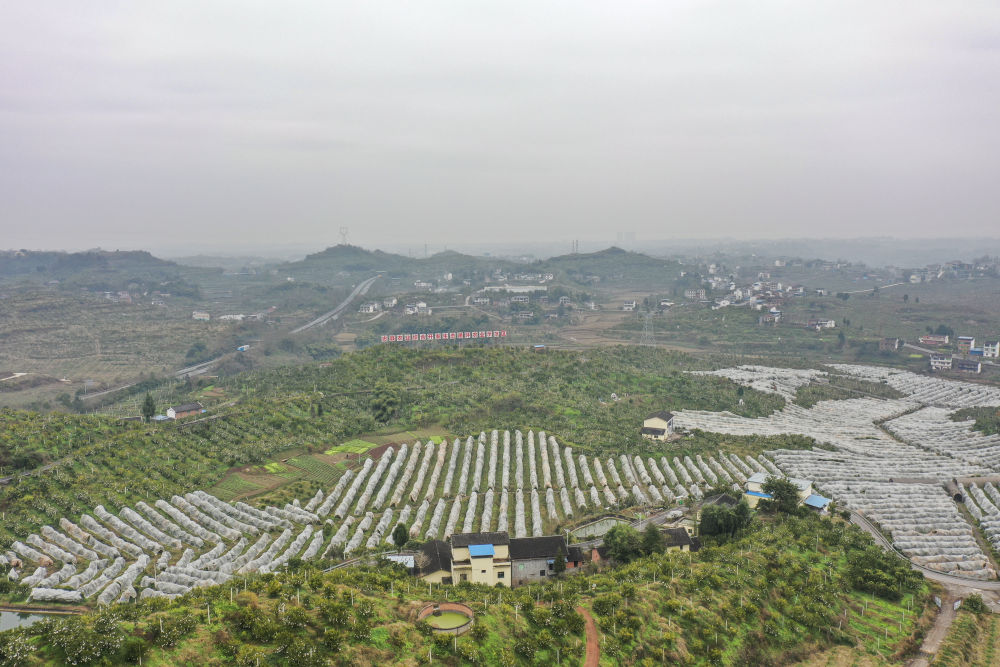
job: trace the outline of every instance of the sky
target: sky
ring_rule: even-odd
[[[302,244],[321,248],[347,239],[366,246],[614,240],[620,232],[641,241],[698,238],[1000,236],[1000,2],[884,1],[627,2],[311,1],[0,0],[0,248],[190,248],[192,254]]]

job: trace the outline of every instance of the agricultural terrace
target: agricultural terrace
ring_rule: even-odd
[[[720,450],[754,456],[767,449],[811,445],[806,439],[722,438],[708,435],[665,448],[641,439],[637,430],[644,416],[653,410],[686,408],[729,411],[749,417],[768,415],[786,403],[780,396],[742,388],[726,378],[688,375],[682,371],[710,367],[704,362],[659,350],[607,349],[580,353],[560,352],[538,355],[522,350],[437,348],[428,351],[379,347],[321,364],[246,373],[217,380],[214,389],[226,398],[213,400],[199,392],[176,396],[176,401],[203,400],[210,413],[195,423],[136,424],[103,417],[0,410],[0,478],[12,476],[12,482],[0,487],[0,550],[62,517],[78,516],[100,504],[109,509],[203,489],[223,499],[280,506],[323,490],[373,444],[399,446],[446,435],[450,438],[497,429],[526,431],[540,426],[580,453],[606,457],[625,453],[660,456],[666,452],[714,455]],[[277,475],[265,470],[268,463],[280,463],[284,470]]]
[[[835,401],[819,401],[809,408],[791,404],[767,417],[747,418],[724,412],[682,411],[675,415],[676,427],[740,435],[798,434],[808,436],[829,449],[775,450],[767,453],[785,475],[812,480],[820,491],[872,519],[913,562],[939,571],[981,579],[996,578],[996,565],[981,547],[972,524],[966,521],[943,483],[956,478],[992,476],[1000,472],[1000,450],[997,439],[972,430],[974,422],[951,420],[957,408],[1000,405],[1000,388],[921,376],[903,371],[855,365],[833,365],[829,372],[886,384],[904,396],[897,399],[864,397]],[[747,386],[787,396],[816,377],[816,371],[744,366],[714,372]],[[994,484],[969,485],[969,510],[994,548],[999,542],[1000,510],[996,509],[1000,494]]]
[[[701,499],[707,489],[722,486],[740,488],[752,472],[779,472],[770,460],[719,452],[717,456],[589,456],[575,451],[544,432],[494,431],[463,439],[419,442],[380,449],[378,457],[366,457],[358,469],[349,469],[311,497],[261,509],[242,502],[228,503],[202,490],[153,500],[136,500],[111,512],[100,504],[78,516],[63,517],[11,543],[0,564],[13,566],[10,577],[29,589],[32,601],[113,603],[155,597],[176,598],[196,587],[225,583],[235,576],[278,571],[291,560],[339,558],[392,548],[391,532],[397,524],[404,525],[413,539],[443,539],[456,532],[506,531],[517,537],[548,535],[577,518],[621,508],[661,508]],[[273,473],[282,474],[284,464],[272,463]]]

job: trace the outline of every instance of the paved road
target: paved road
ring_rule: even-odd
[[[187,375],[198,375],[207,371],[210,366],[220,361],[224,357],[220,356],[213,359],[180,369],[174,372],[175,376],[181,378]]]
[[[874,287],[861,290],[857,290],[845,292],[847,294],[857,294],[871,292],[876,288]],[[899,283],[895,283],[878,287],[879,290],[890,288],[907,284],[909,283],[897,282]]]
[[[298,333],[318,325],[322,324],[331,319],[337,319],[342,312],[346,309],[357,296],[366,294],[371,286],[379,277],[378,274],[358,284],[348,297],[334,309],[322,315],[308,323],[292,330],[292,334]]]

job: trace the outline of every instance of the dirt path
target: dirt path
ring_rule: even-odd
[[[599,637],[595,623],[589,611],[582,607],[577,607],[577,611],[585,618],[586,625],[585,629],[587,642],[586,652],[585,667],[599,667],[600,649]]]
[[[920,648],[920,654],[909,663],[908,667],[928,667],[930,661],[939,649],[956,615],[954,607],[954,599],[951,595],[943,596],[941,610],[937,615]]]

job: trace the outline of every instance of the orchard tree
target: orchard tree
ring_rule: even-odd
[[[629,524],[617,524],[604,535],[604,544],[607,548],[610,558],[621,563],[626,563],[642,555],[642,540],[639,532]]]
[[[770,510],[793,514],[797,513],[799,500],[798,493],[798,487],[793,483],[787,479],[774,476],[770,476],[762,486],[763,492],[771,496],[772,500],[766,501],[766,508]]]
[[[145,422],[149,422],[152,417],[156,414],[156,408],[154,400],[150,393],[147,392],[141,408],[141,412]]]
[[[392,540],[397,548],[402,548],[409,539],[409,534],[405,525],[399,522],[392,531]]]

